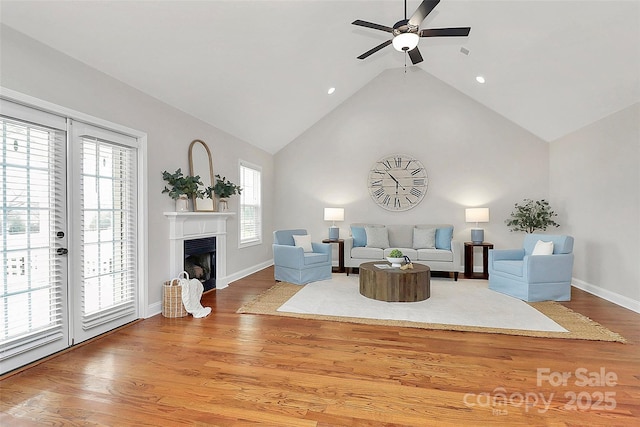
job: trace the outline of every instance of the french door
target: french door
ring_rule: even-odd
[[[67,244],[65,187],[66,189],[66,119],[31,110],[20,106],[3,102],[0,120],[2,136],[2,183],[0,190],[2,201],[2,227],[3,271],[2,292],[0,298],[0,374],[68,347],[69,337],[66,248]]]
[[[73,313],[71,317],[74,344],[78,343],[137,319],[137,207],[136,139],[79,122],[71,124],[71,168],[70,203],[73,220],[70,229],[72,238],[71,245],[74,249],[69,255],[71,270],[70,279]]]
[[[136,139],[127,136],[1,100],[0,131],[2,135],[2,173],[0,191],[2,210],[0,221],[3,255],[2,262],[3,278],[0,296],[0,374],[61,350],[136,319],[137,313],[137,201]]]

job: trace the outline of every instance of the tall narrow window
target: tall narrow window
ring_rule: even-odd
[[[262,213],[261,204],[261,170],[258,166],[252,165],[244,161],[240,161],[240,184],[242,191],[240,198],[240,242],[239,240],[240,247],[253,245],[261,243],[262,239],[261,217]]]

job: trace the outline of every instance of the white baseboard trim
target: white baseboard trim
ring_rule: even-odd
[[[572,286],[587,292],[611,302],[615,304],[633,311],[640,314],[640,302],[619,294],[610,291],[584,281],[572,277]]]
[[[249,268],[242,270],[231,275],[229,275],[225,278],[226,282],[224,287],[228,286],[231,283],[245,277],[257,272],[272,265],[273,265],[273,260],[269,260],[259,264],[257,264]]]
[[[273,265],[273,260],[269,260],[238,272],[216,280],[216,289],[223,289],[229,286],[230,283],[252,274],[263,269]],[[162,301],[150,304],[147,307],[145,319],[159,314],[162,312]]]
[[[161,301],[148,305],[147,307],[146,314],[145,318],[149,318],[159,314],[162,312],[162,303]]]

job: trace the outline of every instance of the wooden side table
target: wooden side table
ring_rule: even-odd
[[[344,261],[344,240],[342,239],[325,239],[321,241],[323,242],[321,243],[337,243],[339,251],[338,252],[338,262],[339,264],[337,269],[332,269],[335,271],[333,272],[343,273],[347,270],[345,270]]]
[[[488,250],[493,249],[494,245],[491,243],[486,242],[480,243],[464,242],[465,262],[464,277],[471,279],[488,279],[489,276],[488,271]],[[483,271],[480,273],[474,273],[474,247],[483,247]]]

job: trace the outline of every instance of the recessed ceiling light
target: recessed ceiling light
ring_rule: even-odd
[[[485,83],[485,79],[484,77],[479,75],[480,76],[476,76],[476,81],[479,83],[483,84]]]
[[[334,93],[335,91],[335,87],[332,87],[328,89],[327,93],[330,95]]]

